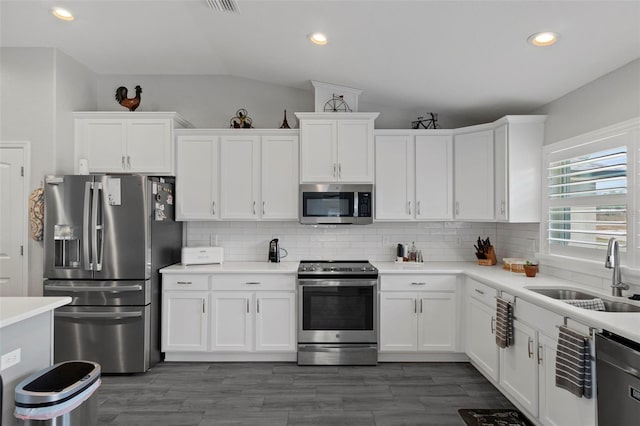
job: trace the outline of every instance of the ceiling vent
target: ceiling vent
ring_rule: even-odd
[[[216,11],[225,12],[240,13],[239,8],[236,0],[205,0],[209,8]]]

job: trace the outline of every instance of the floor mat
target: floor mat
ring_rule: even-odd
[[[459,409],[458,412],[460,416],[464,421],[467,426],[531,426],[531,423],[527,420],[523,414],[516,410],[504,409]]]

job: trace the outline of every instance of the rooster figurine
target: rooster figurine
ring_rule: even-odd
[[[140,104],[142,91],[141,86],[138,85],[135,87],[136,95],[134,98],[127,98],[128,91],[126,87],[122,86],[116,89],[115,98],[121,105],[127,108],[131,111],[135,111]]]

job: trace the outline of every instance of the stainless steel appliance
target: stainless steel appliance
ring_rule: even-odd
[[[377,365],[377,292],[378,270],[367,261],[308,261],[302,260],[298,270],[298,365]]]
[[[600,334],[596,334],[595,342],[596,362],[598,425],[629,425],[636,424],[640,418],[640,343],[633,341],[606,331]]]
[[[94,361],[100,364],[103,373],[125,373],[144,372],[161,359],[160,346],[160,268],[179,261],[182,238],[182,224],[174,221],[174,185],[164,179],[143,176],[68,175],[47,178],[45,189],[44,270],[44,296],[72,296],[71,304],[57,309],[54,315],[54,362],[81,359]]]
[[[354,224],[361,225],[373,223],[373,185],[369,184],[300,184],[300,223],[305,224]]]

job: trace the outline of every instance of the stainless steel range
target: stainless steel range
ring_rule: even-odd
[[[302,260],[298,269],[299,296],[298,311],[298,365],[377,365],[377,292],[378,270],[367,261],[308,261]]]

